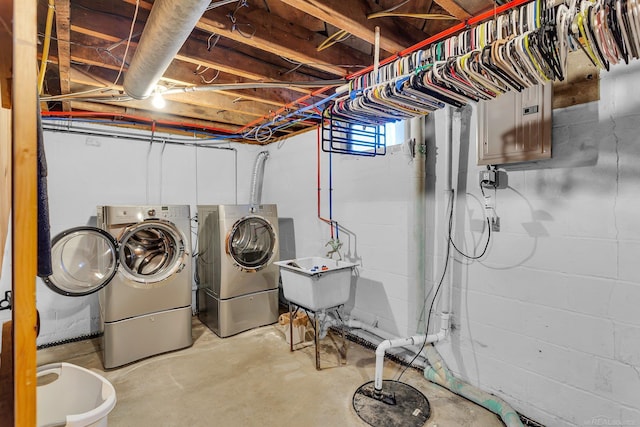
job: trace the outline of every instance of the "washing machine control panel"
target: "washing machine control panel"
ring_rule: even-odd
[[[139,222],[144,220],[153,218],[166,219],[180,219],[189,218],[190,214],[188,205],[174,205],[162,206],[110,206],[105,208],[104,217],[103,221],[108,224],[123,224]]]

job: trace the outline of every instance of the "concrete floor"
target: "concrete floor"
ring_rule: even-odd
[[[219,338],[194,317],[192,334],[195,343],[190,348],[153,357],[116,369],[104,372],[100,357],[100,339],[92,339],[48,348],[37,351],[38,365],[64,361],[88,368],[104,376],[114,385],[118,402],[108,418],[109,427],[128,426],[310,426],[366,426],[352,408],[352,398],[356,389],[374,378],[375,355],[373,351],[352,342],[348,343],[347,363],[342,366],[330,335],[321,342],[321,371],[316,371],[314,347],[311,343],[291,353],[286,343],[282,327],[273,325],[252,330],[224,339]],[[432,414],[425,427],[503,426],[497,416],[486,410],[426,381],[418,370],[407,370],[401,380],[424,393],[430,402]],[[402,369],[400,365],[386,360],[384,379],[395,379]]]

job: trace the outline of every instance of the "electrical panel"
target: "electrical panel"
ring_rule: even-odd
[[[544,159],[551,158],[552,98],[552,83],[544,85],[537,85],[519,92],[508,92],[488,102],[481,102],[478,106],[478,124],[477,165],[495,165]]]

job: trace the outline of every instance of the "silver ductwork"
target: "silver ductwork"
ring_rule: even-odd
[[[124,79],[124,89],[127,94],[136,99],[144,99],[151,95],[156,85],[186,40],[204,12],[210,4],[210,0],[155,0],[135,53]]]
[[[261,151],[257,156],[254,165],[251,181],[250,196],[250,200],[249,204],[253,207],[258,205],[261,203],[262,187],[264,171],[264,165],[269,155],[268,151]]]

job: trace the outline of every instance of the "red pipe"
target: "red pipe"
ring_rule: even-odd
[[[532,1],[533,0],[515,0],[470,18],[454,26],[440,32],[392,56],[381,61],[379,65],[385,65],[390,62],[401,57],[409,54],[426,46],[450,36],[453,34],[463,30],[470,26],[495,16],[510,9]],[[374,66],[372,65],[366,68],[346,77],[348,80],[374,70]]]
[[[287,104],[279,109],[275,113],[271,113],[272,116],[277,116],[277,115],[286,111],[291,107],[297,104],[302,103],[308,99],[312,97],[320,94],[330,89],[330,86],[318,89],[292,102]],[[242,132],[248,128],[254,126],[258,124],[269,117],[269,115],[266,115],[249,123],[238,130],[237,133]]]
[[[115,119],[121,118],[139,122],[150,123],[154,126],[156,124],[168,126],[198,129],[228,134],[235,134],[235,132],[210,126],[184,122],[178,122],[166,120],[155,120],[143,117],[128,114],[97,112],[88,112],[78,111],[70,112],[48,111],[43,111],[41,116],[48,117],[67,117],[71,118],[76,117],[111,117]]]

